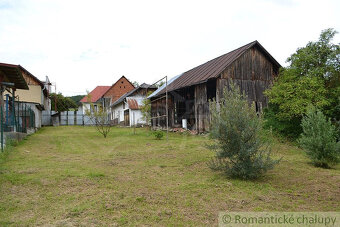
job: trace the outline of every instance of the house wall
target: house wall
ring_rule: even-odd
[[[111,108],[112,113],[111,114],[111,118],[112,116],[111,120],[113,120],[117,119],[118,121],[117,123],[119,124],[124,121],[124,112],[123,103],[119,104]]]
[[[19,95],[19,100],[25,102],[30,102],[39,104],[44,105],[44,102],[42,90],[40,85],[28,85],[29,89],[30,90],[27,90],[17,89],[15,93],[18,97]]]
[[[88,103],[82,103],[82,104],[81,108],[80,108],[83,114],[87,113],[86,112],[86,110],[90,110],[90,104]]]
[[[78,109],[78,111],[81,111],[84,115],[88,109],[89,111],[91,107],[91,104],[89,103],[84,103],[83,101],[82,106],[81,105]],[[102,102],[98,101],[98,102],[93,103],[94,107],[97,106],[97,108],[101,108],[99,107],[102,106]]]
[[[143,101],[146,97],[146,91],[145,89],[141,89],[126,97],[123,102],[120,103],[111,108],[111,120],[116,121],[115,123],[122,124],[120,125],[125,125],[124,118],[124,111],[129,110],[129,117],[130,123],[129,121],[129,126],[133,126],[134,124],[138,125],[139,124],[146,124],[145,120],[143,120],[143,116],[141,110],[137,109],[131,109],[128,104],[127,99],[132,99],[136,100],[139,106],[142,105]]]
[[[141,110],[130,110],[130,126],[132,126],[136,125],[136,126],[141,124],[145,124],[146,122],[147,121],[143,120],[143,116]]]
[[[113,84],[111,88],[104,94],[104,98],[111,98],[111,104],[123,95],[132,90],[135,88],[125,77],[121,77],[115,84]]]
[[[35,103],[26,103],[26,105],[30,106],[30,108],[34,111],[35,117],[35,126],[36,128],[40,128],[42,125],[42,111],[38,109]]]

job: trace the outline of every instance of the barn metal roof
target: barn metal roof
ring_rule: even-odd
[[[269,58],[271,62],[279,68],[281,67],[279,63],[271,56],[257,40],[254,41],[223,55],[213,59],[207,62],[187,71],[182,74],[168,85],[168,91],[171,91],[190,86],[206,82],[209,79],[216,78],[230,65],[249,49],[253,47],[253,46],[257,46],[263,53],[263,54]],[[161,94],[165,93],[165,88],[156,91],[155,94],[150,95],[149,98],[157,96]]]
[[[164,93],[165,92],[165,88],[166,84],[165,83],[161,86],[155,91],[147,97],[149,99],[153,97],[156,97],[157,95],[162,93],[164,89]],[[172,78],[168,81],[168,88],[169,86],[169,85],[179,77],[183,74],[180,74]]]

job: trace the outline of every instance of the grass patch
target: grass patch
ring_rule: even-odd
[[[252,181],[246,181],[231,179],[209,169],[206,162],[215,154],[205,148],[207,137],[173,134],[169,133],[169,143],[164,140],[155,140],[148,130],[137,129],[137,135],[133,135],[133,129],[114,128],[108,138],[104,138],[92,127],[68,126],[70,127],[50,127],[42,129],[10,150],[0,154],[0,225],[28,226],[43,225],[61,226],[76,225],[97,225],[101,226],[118,225],[172,225],[176,226],[191,225],[217,225],[218,211],[339,211],[340,166],[330,169],[315,168],[310,164],[303,151],[288,143],[276,142],[273,150],[275,157],[283,157],[281,163],[262,178]]]

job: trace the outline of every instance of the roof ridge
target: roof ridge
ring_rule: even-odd
[[[182,75],[190,71],[207,63],[215,60],[231,53],[236,51],[249,45],[250,46],[246,49],[252,48],[251,47],[257,43],[259,42],[256,40],[254,41],[253,41],[238,48],[228,52],[212,59],[205,62],[197,66],[182,73]]]
[[[281,66],[257,40],[253,41],[219,56],[212,59],[182,73],[181,76],[176,77],[168,86],[168,91],[171,91],[198,84],[203,83],[210,79],[218,77],[225,69],[231,65],[241,57],[248,51],[253,48],[256,48],[263,53],[268,60],[276,67],[280,68]],[[158,95],[165,93],[164,88],[158,90],[156,90],[155,95],[150,95],[149,98]]]

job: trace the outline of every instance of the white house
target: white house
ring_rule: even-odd
[[[104,103],[103,96],[111,87],[112,86],[98,86],[88,94],[90,95],[88,96],[84,96],[80,101],[81,105],[78,110],[85,114],[86,110],[95,111],[101,106],[103,106]],[[92,108],[90,103],[94,104],[93,105],[94,110],[90,109]],[[87,99],[91,98],[90,99],[90,100]]]
[[[158,89],[154,86],[151,86],[144,83],[143,84],[122,96],[111,105],[111,120],[115,123],[113,124],[118,124],[126,126],[131,126],[144,124],[147,123],[143,120],[142,115],[140,108],[144,99],[147,98],[147,93],[151,91],[152,92]]]

